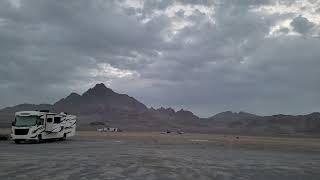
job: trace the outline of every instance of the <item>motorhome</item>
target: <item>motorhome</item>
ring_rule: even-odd
[[[11,138],[18,144],[22,141],[31,140],[40,142],[44,141],[48,139],[55,139],[64,140],[68,137],[74,136],[76,131],[76,116],[67,114],[62,112],[63,113],[53,113],[46,110],[40,111],[21,111],[15,113],[15,118],[12,124]]]

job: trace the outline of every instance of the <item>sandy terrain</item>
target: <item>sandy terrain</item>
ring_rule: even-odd
[[[227,180],[231,179],[274,180],[290,180],[301,179],[316,180],[320,179],[320,140],[315,138],[288,138],[239,136],[223,135],[195,134],[185,134],[181,135],[153,133],[113,133],[79,132],[77,136],[62,142],[57,141],[38,144],[23,144],[17,145],[10,141],[0,141],[0,179],[76,179],[159,179],[210,179]]]

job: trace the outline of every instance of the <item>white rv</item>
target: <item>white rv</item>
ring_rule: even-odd
[[[55,139],[64,140],[68,137],[74,136],[76,131],[76,116],[63,113],[58,114],[47,111],[23,111],[15,113],[15,119],[12,125],[11,137],[16,143],[20,143],[21,141],[30,140],[35,140],[39,142],[48,139]]]

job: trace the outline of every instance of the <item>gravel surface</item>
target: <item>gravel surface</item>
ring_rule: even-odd
[[[289,152],[265,150],[258,150],[239,148],[229,148],[213,145],[205,141],[190,141],[190,143],[162,143],[155,140],[131,139],[91,139],[79,137],[75,137],[66,141],[59,141],[37,144],[15,144],[10,141],[0,141],[0,180],[41,179],[63,180],[66,179],[74,180],[123,179],[163,179],[200,180],[204,179],[231,180],[237,179],[250,180],[320,180],[320,153]]]

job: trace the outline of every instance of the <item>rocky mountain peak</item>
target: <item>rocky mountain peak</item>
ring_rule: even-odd
[[[118,94],[116,93],[111,89],[106,87],[103,83],[98,83],[100,84],[96,84],[93,88],[91,88],[84,93],[83,94],[82,96],[100,96],[98,97],[109,95]]]
[[[186,110],[182,109],[176,112],[176,116],[177,116],[181,118],[194,119],[199,119],[199,117],[198,117],[191,112],[192,111],[188,111]]]
[[[54,105],[69,104],[75,103],[79,101],[81,97],[82,96],[74,92],[71,93],[71,94],[66,97],[61,99],[55,103],[54,104]]]
[[[78,98],[82,96],[74,92],[73,92],[68,96],[67,95],[66,99],[69,98]]]

